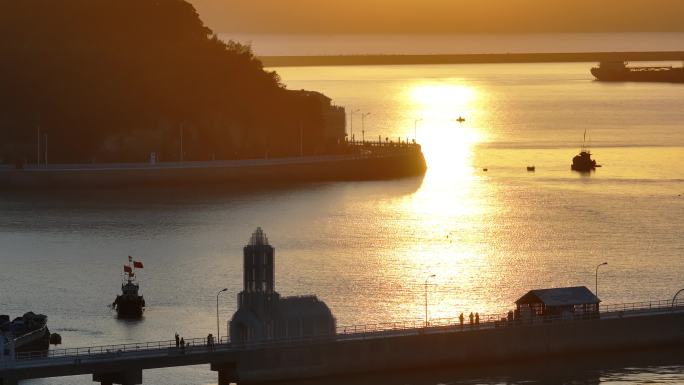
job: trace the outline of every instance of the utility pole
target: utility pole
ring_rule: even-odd
[[[350,113],[350,138],[353,142],[353,117],[354,113],[356,113],[360,111],[360,109],[355,109],[357,110],[351,110]]]
[[[435,274],[432,274],[425,279],[425,326],[427,329],[428,323],[428,294],[427,290],[428,284],[428,280],[436,276]]]
[[[596,271],[595,280],[596,278],[595,285],[595,294],[597,298],[598,296],[598,271],[600,267],[609,264],[606,262],[604,262],[596,266]]]
[[[41,125],[38,125],[37,128],[37,161],[36,163],[38,167],[40,164],[41,143],[40,126]]]
[[[372,114],[369,112],[365,113],[362,113],[362,143],[365,142],[365,118]]]
[[[183,149],[183,142],[184,124],[182,123],[180,123],[180,162],[183,162],[184,158]]]
[[[220,332],[219,313],[219,296],[222,292],[226,292],[228,288],[224,288],[217,293],[216,298],[216,312],[217,332],[217,339],[220,344]]]
[[[422,121],[424,119],[420,118],[419,118],[414,120],[414,141],[418,142],[417,141],[417,126],[418,122]]]

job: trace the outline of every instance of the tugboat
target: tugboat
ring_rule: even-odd
[[[591,159],[591,154],[586,144],[586,131],[585,129],[583,143],[579,154],[573,157],[571,168],[572,170],[582,172],[589,172],[594,170],[598,167],[601,167],[601,165],[597,165],[595,160]]]
[[[124,265],[124,277],[121,288],[122,294],[117,296],[111,307],[116,309],[118,317],[125,319],[140,319],[145,309],[145,301],[142,295],[139,295],[139,286],[136,280],[136,276],[134,270],[137,268],[143,268],[142,262],[134,261],[130,255],[128,265]]]

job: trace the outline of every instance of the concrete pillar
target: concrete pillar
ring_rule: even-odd
[[[11,376],[2,376],[4,377],[0,377],[0,385],[17,385],[19,384],[19,380]]]
[[[232,383],[239,384],[239,379],[237,369],[237,364],[233,362],[229,362],[225,363],[211,363],[210,367],[212,371],[216,371],[218,374],[218,385],[228,385]]]
[[[233,376],[231,372],[232,371],[224,370],[219,370],[218,373],[218,385],[229,385],[233,383],[238,383],[235,381],[237,381]]]
[[[109,373],[93,373],[93,381],[98,382],[102,385],[142,385],[142,370],[126,370],[128,371]]]

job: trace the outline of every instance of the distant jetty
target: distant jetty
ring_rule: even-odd
[[[356,151],[347,154],[280,158],[186,162],[84,164],[42,165],[28,164],[19,169],[13,166],[0,166],[0,187],[29,188],[63,188],[134,187],[138,186],[161,187],[215,185],[258,184],[334,181],[378,180],[424,175],[427,167],[420,145],[408,143],[367,143],[349,144]]]
[[[291,56],[263,56],[259,59],[268,67],[307,66],[329,66],[378,65],[408,65],[431,64],[470,64],[493,63],[534,63],[557,62],[590,62],[613,61],[679,61],[684,60],[684,51],[655,51],[651,52],[592,52],[570,53],[502,53],[480,54],[439,54],[417,55],[369,55]]]

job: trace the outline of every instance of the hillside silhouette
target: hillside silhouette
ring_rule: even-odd
[[[0,159],[6,163],[20,160],[35,163],[39,158],[43,163],[46,140],[49,162],[101,162],[146,161],[153,151],[161,161],[225,159],[324,153],[333,151],[334,144],[344,139],[344,110],[330,105],[330,100],[320,93],[286,90],[276,73],[265,71],[248,46],[219,40],[203,23],[192,5],[182,0],[67,0],[53,1],[31,0],[0,0],[0,138]]]

